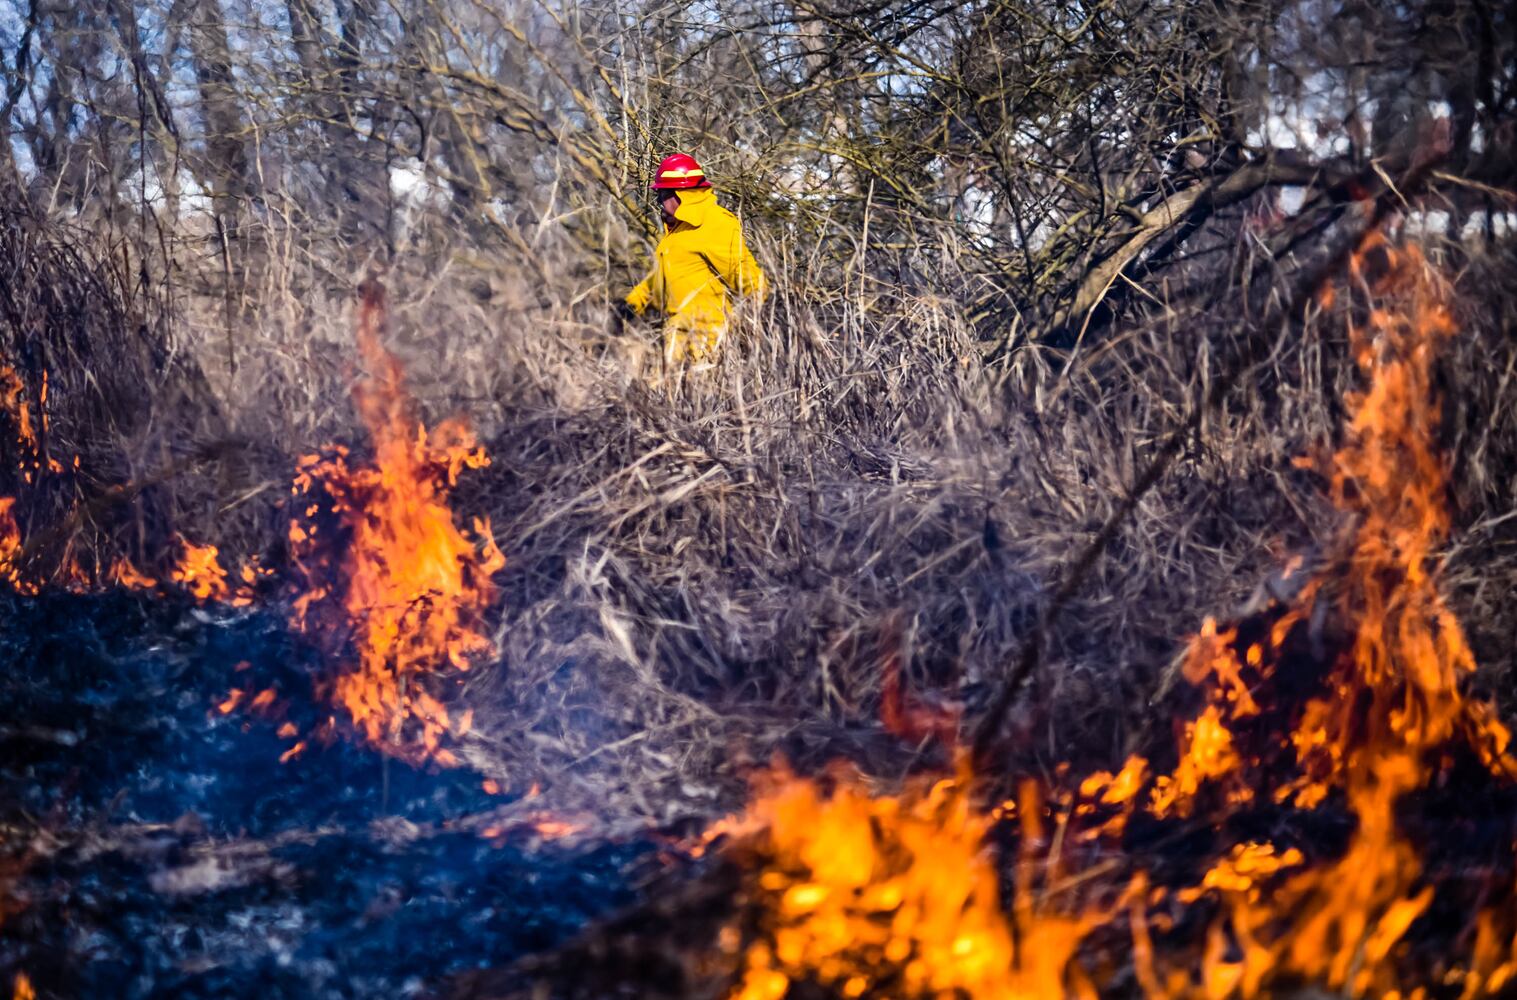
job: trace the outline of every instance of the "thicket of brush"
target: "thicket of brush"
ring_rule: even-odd
[[[1112,534],[1047,631],[1044,657],[1002,730],[1024,763],[1112,758],[1146,725],[1169,657],[1206,614],[1229,612],[1292,554],[1330,550],[1341,527],[1318,476],[1291,460],[1334,442],[1355,372],[1343,324],[1364,298],[1318,304],[1368,227],[1419,240],[1450,280],[1462,329],[1442,364],[1455,531],[1444,577],[1496,692],[1511,697],[1517,590],[1517,267],[1512,247],[1516,19],[1512,4],[1414,4],[1394,12],[1306,0],[1239,9],[1206,1],[704,7],[418,2],[137,4],[96,1],[18,10],[11,26],[0,358],[20,371],[32,400],[49,377],[47,450],[67,471],[26,484],[3,462],[0,494],[19,495],[32,560],[172,562],[175,532],[279,564],[294,457],[334,438],[362,441],[344,392],[354,372],[354,288],[377,273],[391,290],[390,341],[428,418],[467,411],[486,438],[493,464],[460,485],[459,516],[488,514],[506,554],[496,662],[475,671],[461,695],[477,713],[464,755],[488,772],[658,814],[697,811],[744,764],[780,749],[804,763],[843,753],[898,770],[919,750],[883,733],[878,720],[891,663],[914,699],[981,719],[1086,548],[1178,431],[1183,444]],[[740,308],[719,369],[678,386],[658,372],[658,329],[618,326],[608,308],[645,265],[655,216],[643,189],[657,156],[681,148],[702,158],[772,279],[769,300]]]

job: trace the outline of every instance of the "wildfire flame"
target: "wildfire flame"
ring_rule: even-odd
[[[21,559],[24,549],[21,532],[15,516],[15,497],[0,497],[0,581],[17,593],[34,596],[46,585],[60,585],[73,592],[82,593],[108,586],[139,590],[155,590],[160,581],[139,571],[129,560],[119,559],[102,573],[87,572],[72,556],[66,559],[50,578],[42,579],[23,573]],[[200,602],[226,602],[240,607],[253,603],[252,586],[262,572],[246,566],[243,572],[244,585],[233,588],[227,582],[228,572],[221,566],[217,546],[199,545],[181,538],[181,560],[169,572],[168,579]]]
[[[984,843],[992,819],[977,813],[968,794],[967,773],[900,796],[872,797],[857,779],[839,775],[837,789],[825,795],[813,781],[783,776],[779,786],[756,800],[749,813],[765,828],[758,840],[766,864],[755,889],[763,908],[758,938],[747,948],[734,1000],[779,1000],[795,981],[812,980],[845,996],[1004,997],[1096,996],[1092,986],[1069,961],[1097,917],[1092,914],[1064,916],[1038,909],[1030,893],[1018,894],[1009,918],[1002,907],[997,872]],[[1038,866],[1030,850],[1025,871],[1030,877]],[[1036,844],[1038,831],[1028,829],[1024,844]],[[1037,824],[1035,807],[1026,811],[1027,823]]]
[[[290,550],[305,585],[292,613],[297,628],[322,635],[333,646],[350,635],[358,662],[332,680],[330,695],[368,741],[410,762],[456,763],[456,756],[441,744],[445,735],[461,736],[471,726],[469,714],[451,714],[435,691],[439,666],[466,672],[475,658],[489,653],[493,645],[481,631],[483,615],[496,594],[490,577],[505,564],[484,520],[473,523],[477,543],[457,528],[447,498],[462,469],[483,467],[489,460],[462,420],[447,420],[429,432],[414,416],[414,404],[405,389],[401,365],[380,343],[383,303],[377,285],[371,285],[363,301],[357,341],[368,376],[355,384],[353,399],[373,441],[373,461],[360,464],[343,446],[301,459],[293,491],[297,513],[289,527]]]
[[[22,533],[16,518],[16,497],[0,497],[0,579],[18,593],[35,595],[46,585],[62,586],[74,592],[84,592],[108,585],[137,589],[156,589],[159,581],[138,571],[128,560],[118,559],[106,572],[87,571],[71,553],[44,578],[24,575],[21,563],[24,552]],[[47,406],[49,384],[46,370],[42,374],[36,402],[40,419],[34,418],[24,382],[14,368],[0,361],[0,412],[13,428],[17,446],[17,466],[26,485],[36,484],[41,476],[62,474],[65,468],[55,459],[44,455],[43,437],[50,428]],[[181,538],[182,554],[179,564],[169,573],[169,578],[201,601],[228,601],[238,604],[251,603],[250,590],[234,591],[228,586],[216,546],[201,546]],[[73,467],[79,468],[79,455],[74,456]]]
[[[1460,685],[1476,666],[1458,621],[1439,595],[1432,569],[1434,553],[1448,536],[1444,464],[1435,447],[1437,415],[1432,368],[1438,342],[1456,332],[1442,281],[1414,249],[1396,250],[1377,237],[1351,262],[1352,277],[1380,297],[1366,324],[1350,324],[1350,344],[1369,386],[1348,399],[1352,415],[1345,444],[1335,455],[1332,492],[1339,508],[1358,515],[1343,574],[1308,587],[1260,645],[1208,638],[1193,646],[1187,674],[1212,686],[1213,706],[1230,705],[1234,720],[1247,714],[1236,678],[1250,676],[1266,689],[1287,663],[1290,641],[1308,622],[1318,602],[1330,600],[1341,619],[1354,623],[1353,637],[1331,665],[1322,694],[1304,703],[1287,739],[1270,748],[1282,761],[1261,757],[1240,768],[1268,778],[1281,763],[1292,763],[1298,774],[1268,791],[1275,800],[1310,808],[1336,794],[1345,798],[1359,823],[1347,851],[1338,861],[1291,876],[1268,898],[1224,888],[1227,923],[1241,956],[1223,959],[1219,942],[1204,965],[1199,995],[1261,996],[1273,980],[1306,979],[1355,996],[1388,995],[1400,987],[1394,948],[1434,899],[1435,886],[1424,879],[1419,853],[1398,829],[1394,810],[1400,799],[1432,782],[1461,744],[1503,782],[1517,778],[1517,762],[1507,755],[1511,735],[1488,704],[1464,697]],[[1228,928],[1219,922],[1212,935],[1221,942]]]
[[[121,559],[113,564],[107,575],[107,580],[113,584],[128,589],[150,589],[157,586],[157,580],[139,571],[129,560]]]
[[[40,447],[25,392],[25,384],[13,367],[0,360],[0,412],[11,426],[16,446],[16,466],[26,483],[31,483],[41,464],[39,457]],[[36,593],[36,582],[23,579],[20,562],[23,551],[22,533],[15,517],[15,497],[0,497],[0,579],[18,593]]]
[[[483,614],[496,594],[491,578],[505,563],[485,521],[474,522],[472,539],[456,527],[447,497],[462,470],[489,464],[463,420],[447,420],[429,432],[414,415],[400,364],[380,343],[383,303],[375,284],[363,303],[357,341],[368,375],[354,386],[354,400],[375,446],[372,462],[358,462],[344,446],[301,458],[292,490],[299,508],[288,531],[298,589],[291,614],[297,628],[317,634],[335,653],[355,649],[357,665],[332,677],[323,692],[345,709],[366,739],[411,762],[457,763],[454,753],[440,745],[445,735],[460,736],[470,728],[471,714],[450,712],[435,681],[440,665],[463,671],[493,647],[481,630]],[[19,593],[36,594],[44,584],[60,582],[77,591],[105,585],[154,590],[160,581],[121,558],[100,574],[85,573],[71,556],[49,581],[23,575],[24,548],[14,498],[0,497],[0,580]],[[202,602],[252,604],[255,584],[271,572],[252,563],[242,566],[234,585],[216,546],[180,538],[180,558],[163,579]],[[41,459],[37,425],[20,376],[0,364],[0,411],[15,428],[26,482],[42,471],[62,471]],[[297,757],[307,744],[300,740],[282,759]],[[225,713],[238,704],[234,698],[217,706]],[[44,375],[38,403],[46,403],[47,382]],[[45,406],[40,408],[42,431],[48,427]]]
[[[47,403],[49,389],[47,372],[43,370],[37,393],[37,417],[33,417],[33,407],[27,396],[27,387],[21,376],[12,366],[0,361],[0,412],[9,417],[17,450],[17,467],[26,483],[31,484],[43,472],[55,474],[63,472],[63,466],[54,458],[44,453],[44,439],[50,426]]]
[[[181,538],[183,552],[180,563],[170,574],[170,579],[182,586],[199,600],[225,601],[230,595],[226,570],[220,565],[218,548],[213,545],[197,545]]]
[[[21,534],[13,512],[15,501],[12,497],[0,497],[0,579],[18,593],[30,593],[35,592],[30,583],[22,579],[20,563],[20,559],[23,548]]]
[[[1176,765],[1161,773],[1135,754],[1119,772],[1090,774],[1071,792],[1029,793],[980,817],[969,808],[964,779],[938,783],[928,795],[871,796],[856,782],[844,782],[828,797],[812,781],[786,776],[727,828],[760,828],[733,848],[753,852],[756,924],[728,941],[747,941],[733,998],[778,998],[803,979],[847,996],[1051,997],[1095,994],[1077,953],[1089,933],[1126,916],[1136,980],[1149,998],[1255,998],[1313,982],[1349,996],[1428,996],[1415,982],[1434,979],[1466,1000],[1496,994],[1517,982],[1517,885],[1487,885],[1464,936],[1465,955],[1442,955],[1434,968],[1408,968],[1403,941],[1445,889],[1398,823],[1397,805],[1443,781],[1462,756],[1504,789],[1517,780],[1509,732],[1490,707],[1461,689],[1476,666],[1461,627],[1437,591],[1433,557],[1449,533],[1432,368],[1439,342],[1455,333],[1445,284],[1414,248],[1398,249],[1376,236],[1355,255],[1351,277],[1377,300],[1363,323],[1350,323],[1350,344],[1367,386],[1346,400],[1352,415],[1331,470],[1333,499],[1350,518],[1340,559],[1320,572],[1287,604],[1224,629],[1208,619],[1182,659],[1182,674],[1204,694],[1204,707],[1181,725]],[[1143,858],[1125,851],[1123,836],[1135,814],[1187,829],[1224,830],[1229,818],[1267,809],[1348,811],[1357,825],[1340,857],[1313,866],[1298,845],[1243,839],[1229,845],[1196,885],[1152,886]],[[1039,908],[1035,884],[1053,885],[1073,844],[1117,852],[1119,861],[1066,880],[1099,882],[1103,870],[1128,871],[1080,907]],[[1012,903],[1000,905],[995,868],[984,850],[986,830],[1000,816],[1015,816],[1022,827]],[[1204,903],[1213,917],[1199,944],[1173,932],[1182,908]],[[1320,635],[1327,619],[1347,627],[1339,638]],[[1310,696],[1292,696],[1304,677],[1315,680]]]
[[[34,425],[30,405],[26,397],[25,384],[13,367],[0,361],[0,411],[7,415],[13,427],[13,434],[17,448],[17,467],[26,482],[30,483],[41,466],[40,457],[40,445]]]

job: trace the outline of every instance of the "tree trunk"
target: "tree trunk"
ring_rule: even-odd
[[[231,234],[236,234],[241,202],[254,193],[244,135],[247,130],[246,117],[237,97],[227,34],[219,0],[199,0],[189,20],[188,41],[197,82],[204,129],[205,153],[201,179],[211,193],[216,220]]]

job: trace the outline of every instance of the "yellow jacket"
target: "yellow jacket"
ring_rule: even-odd
[[[687,189],[679,191],[680,205],[675,214],[677,222],[657,244],[652,272],[627,295],[626,302],[639,315],[651,306],[668,316],[668,327],[690,333],[718,336],[725,323],[728,292],[762,298],[766,291],[766,278],[744,242],[738,218],[718,204],[712,189]]]

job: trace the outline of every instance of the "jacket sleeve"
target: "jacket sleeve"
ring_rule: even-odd
[[[717,241],[712,248],[713,254],[710,262],[730,289],[738,294],[751,296],[761,303],[767,295],[767,278],[746,245],[740,227],[734,223],[727,238]]]
[[[651,300],[653,279],[654,275],[650,273],[627,294],[625,301],[633,310],[636,314],[641,315],[647,308]]]

